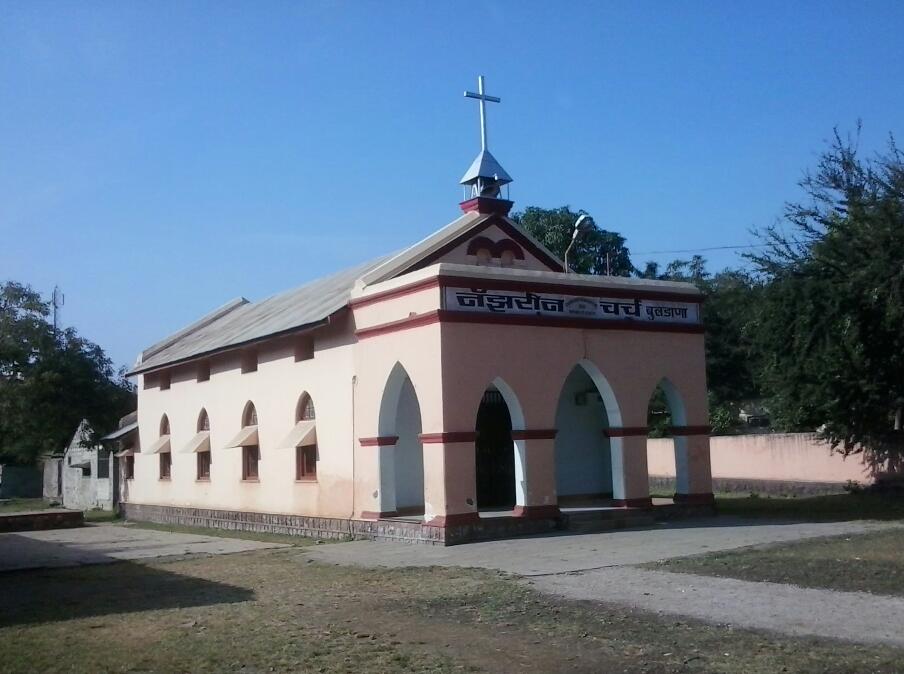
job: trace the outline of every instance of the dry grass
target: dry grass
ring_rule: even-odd
[[[733,578],[751,581],[765,581],[790,584],[806,587],[904,596],[904,527],[877,532],[857,535],[809,539],[803,541],[668,560],[646,566],[669,571]]]
[[[811,671],[899,671],[904,651],[881,647],[843,646],[813,639],[788,638],[667,618],[596,603],[559,601],[536,593],[519,581],[498,573],[457,569],[367,570],[309,562],[302,547],[257,552],[150,564],[123,563],[79,568],[0,574],[0,669],[7,672],[102,671],[158,672],[299,671],[340,672],[441,672],[464,671],[517,672],[674,672],[693,671],[746,672]]]

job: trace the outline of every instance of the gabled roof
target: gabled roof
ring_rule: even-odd
[[[529,250],[553,271],[562,270],[562,263],[555,255],[508,218],[499,215],[470,212],[398,254],[387,256],[312,282],[293,290],[278,294],[259,302],[250,302],[243,298],[230,302],[144,351],[139,361],[129,374],[134,375],[241,347],[269,337],[316,327],[325,323],[331,315],[348,304],[352,290],[358,282],[368,285],[385,280],[432,263],[446,250],[491,225],[497,225]]]
[[[362,281],[366,285],[380,282],[436,261],[436,257],[453,245],[491,225],[498,225],[518,242],[526,245],[536,257],[549,266],[551,271],[560,271],[564,268],[561,260],[511,219],[494,214],[482,214],[475,211],[463,215],[453,222],[405,250],[392,257],[382,264],[362,276]]]
[[[139,361],[129,374],[137,374],[250,343],[270,336],[323,324],[329,316],[346,305],[355,282],[363,274],[387,259],[381,258],[309,283],[296,289],[278,294],[259,302],[240,301],[231,303],[143,352]]]

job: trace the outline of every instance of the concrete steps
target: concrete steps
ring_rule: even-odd
[[[588,533],[619,529],[650,526],[654,524],[656,519],[653,513],[646,509],[613,509],[609,510],[598,510],[583,512],[573,512],[562,515],[566,529],[577,533]]]

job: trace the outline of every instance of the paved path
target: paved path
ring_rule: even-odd
[[[456,566],[492,568],[521,575],[538,590],[574,599],[600,601],[742,627],[871,643],[884,643],[904,647],[904,598],[874,596],[864,593],[809,589],[774,583],[762,583],[631,568],[627,566],[675,557],[824,536],[862,533],[902,525],[893,523],[865,522],[821,523],[772,523],[722,518],[668,523],[651,528],[594,534],[533,537],[444,548],[363,541],[314,549],[309,554],[319,561],[370,566]]]
[[[526,576],[582,571],[609,566],[639,564],[665,559],[756,545],[798,540],[805,538],[871,531],[896,525],[889,523],[869,522],[814,523],[765,522],[720,517],[664,523],[652,527],[590,534],[561,534],[492,541],[447,547],[360,541],[339,545],[323,546],[311,552],[313,556],[327,562],[373,566],[455,566],[491,568]]]
[[[199,554],[223,554],[283,546],[283,544],[150,530],[124,525],[109,524],[67,529],[10,533],[0,534],[0,572],[4,571],[108,563],[119,561]]]

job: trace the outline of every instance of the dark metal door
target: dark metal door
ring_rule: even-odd
[[[508,408],[501,394],[495,390],[488,390],[484,395],[477,414],[476,431],[476,457],[477,503],[478,508],[513,507],[515,502],[515,469],[511,419]]]

